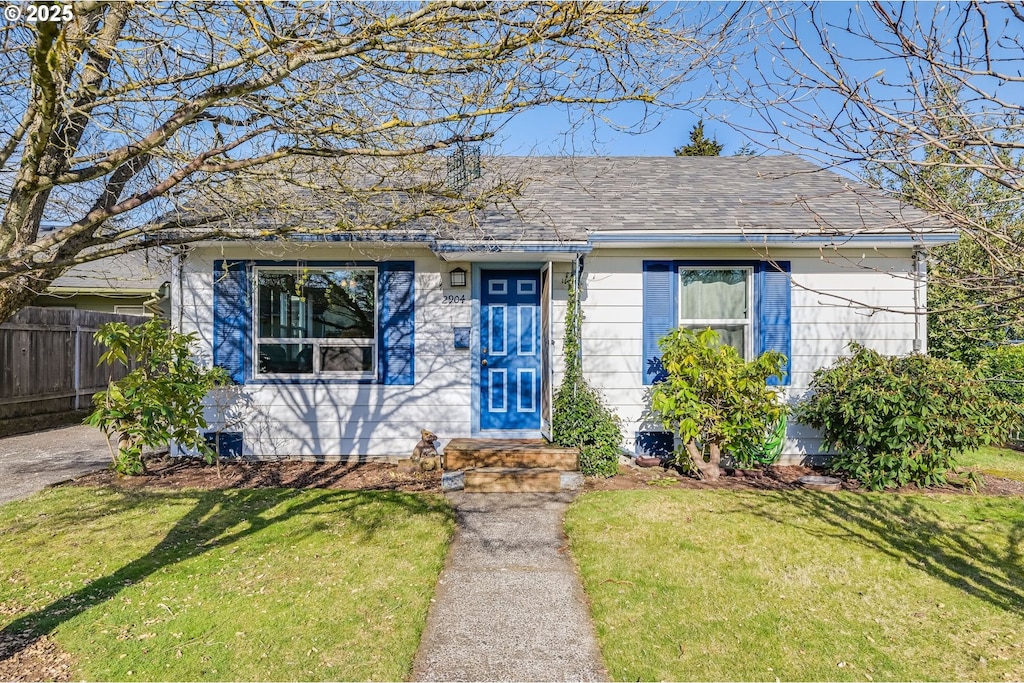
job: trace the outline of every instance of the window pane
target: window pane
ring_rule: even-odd
[[[258,347],[258,373],[313,373],[313,346],[309,344],[268,344],[260,343]]]
[[[376,270],[371,268],[321,269],[301,266],[288,270],[258,269],[257,292],[258,317],[257,326],[257,373],[301,374],[324,373],[373,373],[376,342]],[[276,338],[283,343],[273,343]],[[342,342],[328,340],[350,340]]]
[[[717,326],[711,325],[711,329],[719,334],[719,342],[723,344],[731,346],[737,350],[741,357],[746,357],[746,325],[739,325]],[[696,326],[692,325],[687,327],[698,333],[708,328],[710,326]]]
[[[310,336],[320,338],[374,339],[375,308],[375,274],[373,270],[347,270],[318,271],[309,273],[303,290],[312,308],[312,327]]]
[[[685,320],[716,319],[744,319],[748,317],[746,271],[741,269],[689,269],[681,271],[681,317]]]
[[[307,337],[309,310],[307,303],[304,299],[301,286],[296,285],[297,275],[293,273],[261,272],[258,277],[259,319],[259,336],[278,338],[302,338]]]
[[[375,297],[375,271],[367,269],[348,270],[301,270],[294,272],[260,271],[258,281],[259,313],[259,338],[344,338],[371,339],[375,338],[374,319],[376,306]]]
[[[338,371],[361,372],[372,372],[373,352],[372,346],[320,346],[320,369],[325,372]]]

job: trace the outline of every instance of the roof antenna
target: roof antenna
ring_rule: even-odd
[[[473,180],[481,178],[481,155],[479,146],[468,147],[460,144],[447,156],[447,185],[455,191],[461,191],[470,184]]]

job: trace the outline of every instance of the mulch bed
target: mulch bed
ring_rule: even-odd
[[[804,488],[798,481],[803,476],[825,474],[823,469],[800,466],[771,466],[753,476],[744,476],[737,472],[729,471],[716,481],[699,480],[680,473],[673,468],[624,466],[620,468],[619,474],[612,478],[588,480],[586,490],[619,490],[658,487],[693,489],[758,490],[783,490]],[[1024,496],[1024,482],[985,475],[976,494],[1003,496]],[[895,493],[972,495],[971,491],[964,486],[951,484],[941,487],[926,488],[908,486],[897,489]],[[864,491],[855,482],[843,481],[841,487],[843,491]]]
[[[147,489],[193,489],[208,490],[236,488],[313,488],[359,490],[398,490],[411,492],[440,491],[440,472],[420,472],[408,467],[382,462],[316,462],[296,460],[262,461],[223,461],[219,469],[196,458],[175,458],[157,456],[146,459],[146,474],[126,478],[106,469],[77,478],[71,483],[75,485],[97,486],[104,485],[128,490]]]
[[[128,490],[147,489],[212,489],[280,487],[289,488],[319,488],[357,490],[395,490],[411,492],[440,491],[440,472],[420,472],[406,465],[374,461],[345,463],[292,460],[266,461],[224,461],[218,469],[196,458],[169,458],[164,455],[147,458],[147,474],[134,477],[121,477],[108,470],[99,471],[74,479],[73,485],[106,485]],[[607,479],[588,479],[584,490],[622,490],[661,486],[691,489],[764,490],[800,489],[799,479],[805,475],[822,474],[821,470],[800,466],[772,466],[753,476],[729,472],[716,481],[700,480],[680,473],[673,468],[654,467],[642,468],[622,465],[618,475]],[[979,494],[1024,496],[1024,482],[985,475]],[[971,494],[967,488],[953,484],[927,489],[911,486],[898,489],[896,493],[947,494]],[[843,482],[842,489],[848,491],[860,490],[855,483]]]
[[[229,461],[221,464],[220,470],[197,459],[157,457],[147,459],[147,474],[135,477],[121,477],[110,471],[99,471],[74,479],[69,485],[99,486],[104,485],[129,490],[219,489],[280,487],[291,488],[320,488],[358,490],[391,490],[413,492],[440,492],[440,472],[420,472],[408,466],[380,462],[338,463],[289,460],[266,462]],[[617,476],[606,479],[587,479],[585,490],[607,491],[664,487],[692,489],[753,490],[784,490],[802,488],[797,480],[802,476],[822,473],[809,467],[770,467],[756,476],[724,476],[716,481],[699,480],[680,474],[672,468],[623,466]],[[43,635],[29,643],[0,643],[0,651],[15,649],[17,654],[0,660],[0,681],[69,681],[71,673],[71,657]],[[987,495],[1024,496],[1024,482],[987,476],[978,492]],[[952,485],[934,489],[902,488],[899,493],[950,494],[970,494],[964,487]],[[859,490],[854,484],[843,482],[842,489],[849,491]]]
[[[681,488],[697,490],[704,489],[749,490],[780,490],[801,488],[797,481],[800,477],[810,474],[819,474],[814,469],[800,466],[770,467],[756,475],[748,476],[729,470],[716,481],[702,480],[682,474],[675,469],[657,466],[642,468],[630,465],[620,467],[619,474],[607,479],[592,479],[587,481],[587,490],[622,490],[657,487]]]

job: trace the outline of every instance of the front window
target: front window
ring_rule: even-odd
[[[316,268],[270,269],[258,268],[256,279],[257,330],[256,341],[257,374],[374,378],[376,365],[376,290],[376,268]]]
[[[752,269],[739,267],[693,268],[680,268],[680,299],[679,325],[699,332],[709,327],[719,334],[721,342],[737,349],[743,358],[750,359],[752,355],[751,288]]]

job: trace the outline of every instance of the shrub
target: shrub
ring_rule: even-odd
[[[623,440],[620,419],[607,408],[596,389],[579,376],[575,381],[563,381],[554,398],[552,432],[558,445],[578,448],[580,452],[580,471],[589,476],[609,477],[615,475],[618,469],[619,446]]]
[[[1019,449],[1024,435],[1024,344],[1000,346],[987,350],[977,368],[976,372],[987,384],[991,391],[997,398],[1019,408],[1005,442]]]
[[[977,369],[977,375],[987,383],[991,391],[997,398],[1016,405],[1024,405],[1024,344],[998,346],[989,350],[984,355]]]
[[[812,394],[798,405],[795,419],[822,431],[828,446],[838,451],[829,464],[832,470],[855,479],[875,491],[910,484],[929,486],[945,483],[947,473],[955,467],[957,454],[1004,439],[1015,409],[999,399],[960,362],[914,354],[902,357],[886,356],[852,342],[853,356],[840,358],[829,367],[816,370],[811,386]]]
[[[676,461],[703,477],[716,480],[720,474],[720,458],[726,450],[741,467],[754,466],[748,455],[763,444],[766,436],[783,419],[786,409],[766,383],[770,376],[781,377],[786,358],[781,352],[769,351],[752,361],[745,361],[733,347],[719,343],[719,335],[710,328],[698,333],[680,327],[659,341],[667,379],[651,389],[651,409],[663,426],[679,436],[681,446],[675,456]]]
[[[142,447],[163,447],[174,441],[186,448],[198,451],[210,462],[215,455],[200,432],[208,426],[203,415],[203,399],[211,389],[230,383],[227,373],[220,367],[205,368],[196,363],[191,353],[196,337],[171,331],[161,320],[151,320],[140,325],[130,326],[124,323],[106,323],[95,334],[95,341],[108,347],[99,362],[109,364],[120,363],[132,369],[123,379],[110,383],[106,391],[98,392],[94,397],[95,410],[84,422],[102,429],[109,441],[113,438],[118,445],[116,453],[111,448],[114,468],[120,474],[137,475],[144,471]]]

